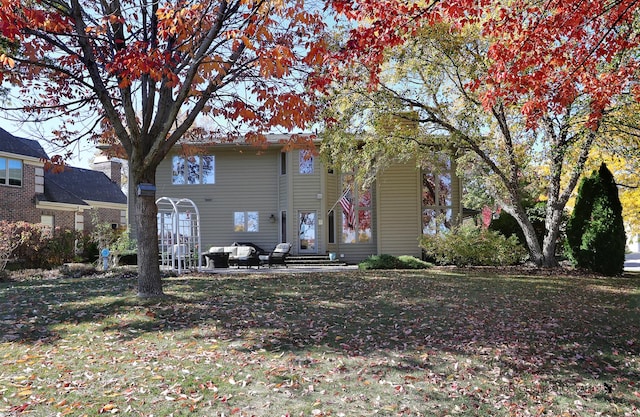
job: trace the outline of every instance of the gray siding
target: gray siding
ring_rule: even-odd
[[[303,211],[316,211],[316,220],[322,219],[322,225],[317,224],[316,241],[317,254],[324,254],[326,251],[326,247],[323,237],[326,217],[322,211],[322,173],[324,168],[317,157],[314,160],[314,170],[312,174],[300,174],[299,169],[299,155],[300,151],[296,150],[291,153],[292,168],[290,173],[292,200],[290,217],[292,226],[291,233],[294,253],[298,253],[300,242],[298,230],[299,230],[299,213]]]
[[[259,152],[250,148],[244,148],[240,153],[237,148],[229,149],[218,147],[208,154],[215,155],[215,184],[197,185],[172,185],[171,176],[171,155],[162,162],[157,172],[156,180],[157,186],[157,197],[184,198],[191,199],[199,210],[201,226],[201,240],[204,251],[211,246],[229,245],[235,241],[251,241],[269,251],[279,242],[279,229],[278,222],[273,223],[268,219],[272,213],[278,218],[279,208],[279,183],[277,179],[279,175],[279,149],[270,149]],[[235,211],[257,211],[259,215],[259,232],[234,232],[234,215]]]
[[[421,186],[420,173],[413,163],[395,165],[386,169],[378,178],[377,185],[379,197],[377,201],[378,222],[378,246],[377,251],[381,254],[421,256],[421,250],[418,245],[418,239],[421,233],[421,202],[420,198]]]
[[[341,212],[340,206],[337,202],[340,197],[340,193],[338,189],[340,176],[335,170],[334,173],[326,174],[325,187],[325,208],[324,206],[325,227],[323,228],[324,238],[327,243],[327,251],[332,252],[336,252],[338,249],[339,236],[338,231],[338,224]],[[328,212],[331,208],[334,212],[334,216],[335,222],[333,230],[334,236],[334,243],[329,243],[329,232]]]
[[[452,191],[453,213],[453,217],[454,223],[459,224],[462,220],[462,213],[463,209],[462,202],[462,183],[460,179],[456,174],[457,164],[454,162],[452,165],[452,169],[453,173],[452,178]]]
[[[278,178],[279,196],[278,205],[279,209],[278,214],[278,220],[279,236],[281,241],[286,242],[293,243],[293,233],[291,212],[292,208],[290,205],[291,193],[291,183],[290,179],[292,167],[291,166],[291,153],[285,153],[286,163],[286,172],[282,174],[281,166],[282,162],[282,153],[278,152],[279,169],[278,170]],[[286,230],[283,237],[281,221],[281,215],[282,211],[286,211]]]
[[[299,150],[293,150],[286,155],[287,174],[281,174],[281,146],[273,146],[261,151],[245,146],[217,146],[209,153],[215,156],[215,184],[201,185],[171,185],[171,154],[164,160],[157,171],[157,197],[188,198],[194,202],[200,213],[202,246],[205,251],[211,246],[228,245],[236,241],[250,241],[269,251],[282,240],[292,243],[292,254],[299,254],[299,212],[304,211],[315,211],[317,215],[316,247],[318,255],[336,251],[341,260],[351,263],[356,263],[373,254],[411,255],[421,257],[418,239],[422,231],[421,220],[421,175],[414,163],[398,164],[389,167],[379,175],[372,188],[372,242],[365,244],[341,244],[342,209],[338,204],[335,208],[335,244],[328,244],[329,226],[327,212],[341,196],[340,173],[328,174],[324,165],[315,157],[313,174],[299,174]],[[236,211],[257,211],[259,215],[259,232],[235,232],[233,216]],[[460,200],[461,182],[454,176],[452,185],[454,206],[454,215],[461,212]],[[286,237],[281,237],[280,214],[283,210],[287,212]],[[273,214],[277,220],[271,223],[269,217]]]

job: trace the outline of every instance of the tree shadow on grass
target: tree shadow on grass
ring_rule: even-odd
[[[568,277],[564,278],[517,276],[505,277],[387,271],[362,273],[302,274],[212,276],[200,275],[165,278],[165,291],[169,296],[158,300],[141,300],[135,297],[135,276],[46,280],[0,286],[0,341],[21,343],[53,343],[68,336],[65,329],[85,323],[96,323],[102,332],[113,332],[123,341],[158,332],[189,332],[183,337],[226,341],[236,350],[282,352],[331,351],[354,357],[404,352],[403,360],[392,366],[428,370],[432,365],[421,357],[445,352],[453,357],[466,357],[513,375],[562,373],[558,378],[574,373],[617,384],[640,380],[637,365],[626,359],[640,354],[640,283],[636,276],[610,279]]]

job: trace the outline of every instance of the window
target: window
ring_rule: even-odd
[[[317,213],[314,211],[299,211],[299,249],[304,252],[317,253]]]
[[[259,216],[258,212],[249,211],[251,212],[234,212],[234,232],[259,232]]]
[[[215,157],[210,155],[208,156],[193,156],[189,157],[175,156],[172,159],[172,184],[176,185],[215,184]]]
[[[4,185],[17,186],[21,186],[22,184],[23,168],[22,161],[13,159],[4,158],[0,158],[0,184]]]
[[[335,214],[333,210],[328,213],[328,243],[332,244],[335,243]]]
[[[342,183],[342,196],[338,202],[342,210],[342,243],[371,243],[372,237],[372,212],[371,191],[369,188],[363,189],[357,186],[354,174],[348,174],[343,176]]]
[[[433,234],[445,231],[451,228],[453,220],[453,189],[452,185],[453,171],[449,157],[440,159],[440,173],[422,172],[422,234]]]
[[[287,242],[287,212],[283,210],[282,212],[281,210],[281,242]]]
[[[299,151],[299,174],[314,174],[314,159],[313,155],[310,151],[304,150]]]
[[[280,157],[280,174],[282,175],[286,175],[287,171],[287,153],[285,152],[281,152]]]
[[[54,228],[54,216],[52,215],[41,215],[41,219],[40,223],[44,226],[44,234],[49,237],[53,236],[52,235],[52,232]]]

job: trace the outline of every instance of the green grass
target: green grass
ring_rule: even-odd
[[[529,276],[492,276],[475,272],[461,273],[430,271],[380,271],[319,274],[229,275],[197,275],[165,279],[166,300],[145,301],[135,298],[135,276],[98,276],[78,278],[35,278],[24,281],[0,283],[0,416],[26,415],[34,416],[119,414],[141,416],[195,415],[202,416],[339,416],[402,415],[419,416],[474,415],[511,416],[640,416],[640,277],[634,274],[621,278]]]

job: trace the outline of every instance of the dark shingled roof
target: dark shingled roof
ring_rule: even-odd
[[[44,177],[44,194],[38,196],[39,201],[63,203],[88,206],[87,201],[92,201],[123,204],[127,204],[127,198],[118,185],[110,180],[104,172],[66,166],[64,172],[56,173],[45,170]],[[49,159],[48,155],[37,141],[17,137],[0,128],[0,151],[25,156],[45,159]]]
[[[23,138],[19,138],[0,128],[0,151],[10,153],[42,159],[49,159],[48,155],[37,141]]]
[[[38,201],[63,203],[76,205],[89,206],[85,201],[65,189],[54,181],[46,177],[57,174],[45,173],[45,183],[44,194],[37,196]]]
[[[93,201],[126,204],[128,200],[118,185],[110,180],[103,172],[67,166],[63,172],[55,173],[56,172],[45,171],[45,193],[46,201],[75,204],[81,204],[78,202]]]

